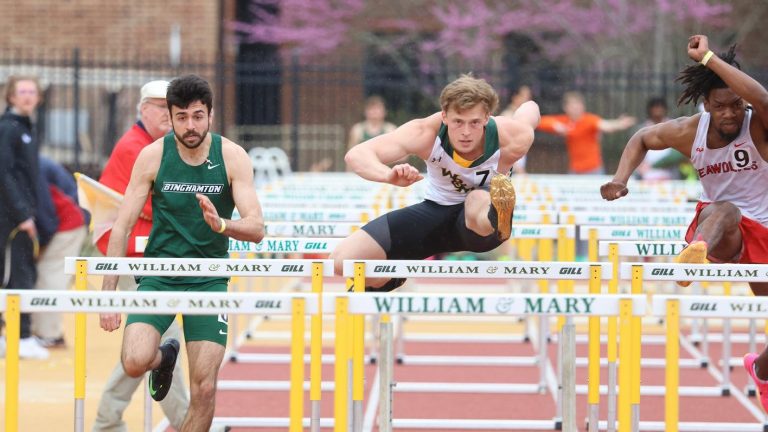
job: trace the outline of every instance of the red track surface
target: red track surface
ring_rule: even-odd
[[[552,395],[465,394],[453,393],[416,393],[394,392],[393,418],[492,419],[504,419],[551,420],[556,412]],[[441,366],[395,365],[395,380],[400,382],[417,381],[495,383],[537,383],[538,371],[533,367]],[[218,391],[216,417],[288,417],[288,392],[264,392]],[[733,396],[727,397],[682,397],[680,404],[680,421],[741,422],[753,423],[757,432],[763,428],[755,419]],[[436,355],[503,355],[526,356],[534,354],[531,344],[515,344],[417,343],[406,343],[405,351],[409,355],[427,354]],[[222,370],[219,379],[288,380],[288,365],[261,365],[229,362]],[[642,396],[641,401],[641,420],[646,421],[664,421],[664,397]],[[681,369],[680,384],[686,386],[716,386],[715,379],[704,369]],[[643,368],[642,373],[642,385],[664,385],[664,370],[660,368]],[[333,393],[323,392],[322,417],[333,417]],[[664,347],[659,345],[645,345],[642,353],[645,358],[664,357]],[[732,379],[737,388],[743,388],[748,379],[742,368],[734,368]],[[577,415],[579,419],[586,418],[586,396],[577,396]],[[376,365],[366,365],[366,399],[376,370]],[[244,347],[241,352],[286,352],[288,350]],[[333,381],[332,364],[323,367],[323,381]],[[719,344],[710,344],[710,357],[716,363],[719,358]],[[577,369],[577,384],[586,384],[586,367]],[[233,431],[277,431],[282,429],[250,428],[233,428]],[[736,344],[733,348],[734,356],[741,357],[747,346]],[[550,358],[553,366],[556,358],[556,345],[549,344]],[[601,421],[606,417],[606,401],[604,396],[601,400]],[[586,346],[578,345],[577,356],[586,356]],[[607,382],[606,371],[604,367],[600,383]],[[305,404],[305,417],[309,415],[308,395]],[[689,357],[682,348],[681,356]],[[305,379],[310,379],[308,366]],[[583,429],[585,425],[581,421],[579,427]],[[396,429],[401,432],[412,429]]]

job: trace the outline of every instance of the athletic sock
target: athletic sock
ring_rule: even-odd
[[[160,365],[157,369],[165,369],[171,366],[175,361],[175,357],[173,354],[174,349],[168,344],[164,344],[159,347],[161,353],[161,361]]]
[[[487,216],[489,221],[494,229],[495,230],[499,229],[498,228],[498,215],[497,211],[493,205],[491,204],[488,211]]]
[[[400,287],[406,282],[407,278],[392,278],[383,285],[377,288],[371,287],[366,287],[366,292],[390,292]]]

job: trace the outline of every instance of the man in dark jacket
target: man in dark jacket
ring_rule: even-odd
[[[41,92],[37,80],[32,77],[10,77],[6,85],[6,100],[8,108],[0,119],[0,157],[0,245],[0,271],[3,287],[19,289],[30,289],[34,287],[36,278],[35,255],[38,233],[34,217],[37,206],[38,168],[38,150],[36,138],[33,130],[31,117],[41,100]],[[20,358],[46,359],[50,353],[31,335],[30,314],[22,314],[21,321],[19,353]],[[10,254],[10,269],[5,268],[6,254]]]
[[[79,256],[87,233],[88,214],[78,204],[77,186],[73,175],[61,165],[53,160],[41,155],[39,159],[40,180],[44,190],[39,193],[39,210],[36,217],[40,246],[40,254],[36,263],[38,278],[34,289],[49,290],[67,290],[72,286],[73,276],[65,274],[65,257]],[[62,348],[66,347],[62,313],[32,313],[31,322],[32,333],[44,348]],[[52,214],[45,217],[41,210],[50,204]],[[51,231],[48,239],[44,238],[46,230]]]

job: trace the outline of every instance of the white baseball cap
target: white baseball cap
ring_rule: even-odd
[[[152,98],[156,98],[165,99],[169,82],[164,80],[157,80],[148,82],[142,86],[140,93],[141,96],[140,103],[142,103],[147,99]]]

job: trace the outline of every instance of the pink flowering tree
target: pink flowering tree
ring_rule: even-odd
[[[523,34],[535,41],[543,57],[565,63],[599,64],[619,58],[634,65],[639,60],[650,59],[673,40],[677,41],[676,32],[693,29],[693,23],[706,23],[709,29],[722,27],[728,24],[732,5],[724,0],[596,0],[587,2],[575,0],[517,0],[513,3],[481,0],[441,1],[432,9],[442,28],[435,40],[424,43],[425,50],[439,53],[448,58],[456,58],[474,62],[493,59],[492,53],[499,51],[504,36],[513,33]]]
[[[251,0],[252,22],[233,22],[232,27],[244,41],[278,44],[291,53],[298,53],[303,62],[313,62],[330,53],[336,53],[346,40],[355,38],[391,60],[411,87],[420,89],[424,95],[433,96],[452,70],[484,71],[503,70],[507,36],[518,36],[527,41],[532,56],[564,66],[586,66],[592,69],[637,68],[659,72],[677,70],[688,60],[680,54],[688,35],[700,32],[709,34],[714,46],[723,49],[735,40],[740,40],[763,22],[758,18],[768,11],[768,2],[748,0],[423,0],[395,1],[385,9],[388,16],[381,19],[378,13],[366,10],[366,0]],[[410,3],[411,9],[396,10]],[[379,33],[373,29],[387,29]]]
[[[231,25],[244,41],[278,44],[291,49],[298,48],[302,58],[308,59],[335,51],[347,37],[358,37],[395,55],[402,45],[416,43],[426,61],[438,56],[444,61],[473,64],[494,62],[502,46],[504,36],[513,33],[525,35],[535,42],[542,56],[560,62],[594,64],[620,59],[629,64],[664,56],[672,40],[678,40],[706,23],[706,30],[718,29],[731,24],[732,1],[726,0],[428,0],[423,2],[440,27],[433,38],[425,40],[418,30],[422,24],[418,18],[403,17],[386,20],[386,28],[399,30],[403,36],[382,41],[371,32],[353,24],[365,9],[365,0],[251,0],[252,22],[236,22]],[[279,14],[267,12],[279,8]]]
[[[253,18],[250,22],[232,22],[231,27],[243,42],[255,42],[280,45],[286,48],[297,51],[302,59],[307,60],[335,51],[349,35],[351,21],[364,9],[364,0],[251,0],[250,11]]]

